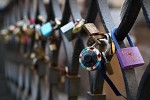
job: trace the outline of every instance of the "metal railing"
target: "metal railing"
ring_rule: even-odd
[[[50,66],[42,66],[33,68],[32,59],[29,59],[29,57],[25,57],[19,52],[20,46],[27,48],[30,53],[33,51],[33,45],[35,42],[31,35],[31,42],[27,46],[19,44],[14,45],[12,42],[5,44],[5,73],[8,80],[8,85],[13,95],[15,95],[15,98],[19,100],[61,100],[61,98],[58,98],[59,93],[58,88],[62,74],[64,71],[65,79],[65,90],[68,96],[68,100],[77,100],[79,95],[80,87],[79,62],[79,56],[78,56],[83,48],[87,47],[87,43],[88,35],[81,31],[77,36],[75,41],[68,41],[62,32],[60,28],[67,24],[71,19],[74,23],[78,19],[83,19],[78,8],[76,0],[66,0],[63,13],[60,8],[58,0],[50,0],[46,8],[42,0],[22,0],[14,1],[8,8],[3,11],[3,26],[8,27],[11,25],[15,25],[17,21],[24,20],[32,20],[34,24],[38,24],[42,25],[42,21],[37,18],[41,15],[47,22],[51,21],[55,22],[56,19],[60,19],[61,23],[58,28],[58,29],[54,31],[60,35],[55,41],[57,49],[54,51],[49,51],[50,62]],[[87,14],[85,18],[85,23],[94,23],[97,15],[100,16],[101,21],[106,33],[110,33],[113,28],[118,27],[118,28],[115,34],[117,39],[123,47],[124,43],[122,42],[127,35],[131,29],[138,15],[142,4],[143,13],[144,11],[145,18],[149,26],[150,21],[149,14],[150,14],[149,9],[150,2],[147,0],[128,0],[128,2],[125,6],[126,9],[122,9],[123,14],[119,26],[115,26],[115,25],[110,13],[108,4],[106,0],[90,0]],[[138,90],[138,85],[136,79],[134,69],[123,70],[121,69],[124,81],[126,93],[127,100],[141,100],[141,98],[145,100],[149,98],[149,86],[148,82],[149,74],[149,66],[145,72],[142,79],[143,79],[140,84]],[[88,72],[89,76],[89,85],[90,89],[87,93],[87,100],[106,100],[107,94],[103,94],[104,80],[101,75],[99,70],[95,70],[97,71]],[[58,61],[60,55],[59,52],[62,45],[63,45],[65,49],[66,63],[65,67],[59,66]],[[44,49],[49,45],[51,41],[46,41],[45,39],[41,39],[40,41]],[[64,70],[65,68],[69,70]],[[35,36],[35,30],[34,33]]]

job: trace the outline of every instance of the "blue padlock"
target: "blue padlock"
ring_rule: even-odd
[[[49,22],[45,23],[45,24],[41,26],[41,30],[42,36],[46,37],[50,36],[53,30],[52,26],[50,22]]]

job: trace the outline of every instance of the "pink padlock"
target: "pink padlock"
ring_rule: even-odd
[[[131,47],[124,48],[120,48],[120,47],[117,41],[114,32],[115,34],[116,29],[115,29],[111,32],[111,36],[114,43],[117,51],[116,50],[116,54],[120,63],[120,64],[123,69],[133,68],[138,67],[144,65],[144,62],[143,57],[142,57],[140,52],[138,48],[134,46],[134,45],[131,39],[129,33],[127,36],[127,40],[128,40]]]

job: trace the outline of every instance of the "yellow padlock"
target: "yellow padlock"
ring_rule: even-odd
[[[42,23],[46,23],[46,20],[43,16],[39,15],[38,16],[38,20],[42,21]]]
[[[49,47],[50,51],[54,51],[57,50],[56,44],[54,43],[50,43]]]
[[[79,20],[78,19],[75,23],[75,27],[73,28],[72,33],[76,33],[80,32],[85,22],[85,20],[83,19]]]

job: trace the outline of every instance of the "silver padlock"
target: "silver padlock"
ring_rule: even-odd
[[[109,75],[112,75],[113,74],[113,70],[110,62],[107,58],[107,56],[109,52],[111,47],[109,43],[110,41],[108,37],[107,36],[107,40],[105,39],[101,39],[98,41],[103,42],[104,42],[106,46],[106,50],[101,52],[102,55],[104,60],[104,65],[106,70]]]

